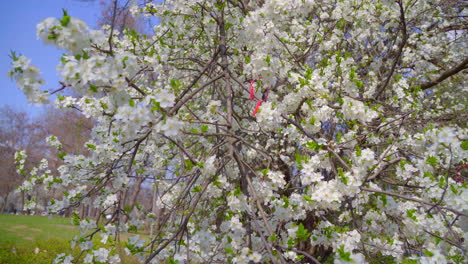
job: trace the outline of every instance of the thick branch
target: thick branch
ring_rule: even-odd
[[[455,67],[445,72],[436,79],[437,80],[427,82],[423,84],[420,86],[422,90],[426,90],[440,83],[446,79],[458,73],[463,70],[467,69],[468,63],[468,56],[467,58]]]

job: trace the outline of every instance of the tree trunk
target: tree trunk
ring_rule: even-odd
[[[7,205],[8,199],[10,192],[8,192],[5,197],[4,200],[2,207],[0,212],[3,213],[4,213]]]
[[[133,211],[133,209],[136,203],[137,198],[141,188],[142,181],[146,178],[142,177],[138,177],[133,187],[133,192],[132,190],[131,195],[128,203],[127,204],[130,208],[129,212]]]

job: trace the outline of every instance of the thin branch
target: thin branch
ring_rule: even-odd
[[[129,85],[139,92],[141,94],[144,96],[146,96],[146,93],[142,90],[131,80],[127,77],[125,77],[125,79]]]
[[[51,94],[51,95],[63,90],[68,86],[64,83],[63,82],[59,82],[62,86],[59,88],[49,93]]]
[[[397,163],[401,160],[402,160],[406,159],[402,157],[399,157],[395,159],[385,163],[381,168],[373,173],[367,180],[368,181],[370,181],[374,179],[380,175],[383,171],[391,165]]]
[[[404,11],[403,4],[401,0],[399,0],[398,3],[400,11],[400,21],[402,32],[402,40],[399,46],[398,52],[389,74],[386,79],[384,83],[374,96],[375,99],[378,99],[388,85],[396,69],[397,64],[399,63],[405,46],[408,38],[406,22]]]
[[[440,236],[425,229],[423,231],[432,236],[442,240],[447,243],[460,249],[464,252],[467,251],[460,245],[459,245],[456,243],[446,238],[444,238]]]
[[[176,100],[176,101],[180,100],[184,95],[190,91],[190,90],[198,81],[212,64],[216,59],[219,53],[219,49],[217,49],[217,50],[210,61],[209,61],[196,77],[193,80],[187,88],[178,96],[178,100]]]
[[[380,190],[375,189],[362,186],[360,188],[361,190],[371,192],[384,194],[403,199],[431,206],[434,206],[434,203],[429,202],[419,199],[410,197],[392,192]],[[468,214],[466,214],[457,210],[447,207],[442,206],[438,206],[438,208],[447,210],[452,212],[458,215],[462,215],[463,216],[468,217]]]
[[[112,48],[113,50],[112,39],[115,26],[115,22],[117,13],[117,0],[114,0],[113,5],[113,9],[112,20],[111,29],[108,41],[109,47],[109,53],[112,54],[113,54]]]
[[[321,264],[321,262],[319,262],[316,258],[304,251],[292,248],[288,248],[280,245],[277,245],[277,246],[287,250],[293,251],[297,253],[301,254],[308,258],[316,264]]]
[[[181,98],[176,104],[169,112],[169,116],[171,116],[177,112],[187,101],[194,97],[194,96],[205,88],[213,83],[218,80],[224,77],[224,73],[222,73],[199,87],[190,94],[184,98]]]
[[[298,128],[298,129],[315,142],[316,142],[315,138],[312,135],[305,131],[305,129],[299,124],[293,120],[287,117],[286,115],[282,114],[281,116],[291,124]],[[339,160],[341,164],[347,171],[351,171],[351,169],[345,161],[330,147],[331,146],[326,145],[325,146],[329,152],[330,152]]]

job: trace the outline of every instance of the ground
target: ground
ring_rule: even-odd
[[[57,216],[53,217],[41,216],[15,215],[8,215],[0,214],[0,264],[24,264],[28,263],[41,264],[50,264],[59,253],[71,253],[77,257],[80,251],[76,248],[72,251],[70,247],[70,239],[79,234],[78,227],[73,225],[71,219]],[[135,263],[135,259],[130,258],[126,258],[126,263]],[[129,238],[127,234],[124,239]]]

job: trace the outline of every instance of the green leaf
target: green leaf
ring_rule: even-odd
[[[363,82],[361,81],[355,81],[356,86],[360,89],[363,87]]]
[[[89,86],[89,90],[93,91],[94,92],[98,92],[97,86],[90,84]]]
[[[420,263],[416,260],[410,259],[406,259],[402,261],[402,264],[417,264]]]
[[[152,105],[151,111],[153,112],[157,111],[161,109],[160,104],[160,102],[155,101],[157,100],[151,99]]]
[[[180,85],[180,81],[173,79],[171,79],[170,82],[170,86],[173,88],[178,88]]]
[[[455,185],[451,184],[450,187],[451,191],[455,194],[457,195],[459,191],[457,189]]]
[[[464,140],[461,144],[461,148],[464,150],[468,150],[468,140]]]
[[[202,187],[197,185],[198,186],[195,186],[192,190],[192,192],[198,193],[202,191]]]
[[[338,249],[339,259],[346,261],[350,261],[352,260],[350,256],[351,256],[351,252],[347,252],[344,250],[344,246],[342,246]]]
[[[347,185],[349,178],[344,176],[340,177],[341,182],[343,182],[343,184]]]
[[[14,61],[16,61],[20,58],[18,58],[15,51],[11,50],[10,53],[9,57]]]
[[[190,161],[192,160],[186,159],[184,161],[185,167],[187,171],[191,171],[195,165]]]
[[[351,70],[349,76],[350,80],[354,80],[355,76],[355,68],[351,68]]]
[[[208,132],[208,126],[206,125],[202,125],[201,128],[202,133],[204,133]]]
[[[97,149],[95,145],[91,144],[86,144],[87,147],[91,149],[96,150]]]
[[[73,225],[80,225],[80,220],[79,216],[77,212],[73,212],[72,215],[72,219]]]
[[[304,227],[302,223],[299,223],[298,228],[296,232],[296,234],[297,238],[301,241],[307,241],[311,234],[309,234],[307,229]]]
[[[434,256],[434,253],[426,249],[424,249],[424,252],[426,256],[430,257]]]
[[[47,37],[49,41],[50,40],[56,40],[58,38],[56,34],[53,33],[51,34]]]
[[[239,196],[242,192],[240,188],[241,187],[239,187],[235,189],[233,193],[236,197],[240,197]]]
[[[60,19],[60,23],[63,27],[67,27],[70,22],[71,18],[68,14],[66,10],[64,9],[62,9],[63,12],[63,16],[61,20]]]
[[[226,253],[227,254],[233,255],[232,254],[234,253],[232,248],[228,247],[230,248],[226,248],[224,249]]]
[[[308,148],[312,150],[319,151],[322,147],[321,145],[314,141],[310,142],[307,142],[306,144],[307,148]]]
[[[108,109],[108,105],[102,101],[100,101],[100,106],[103,107],[101,108],[105,110]]]
[[[304,76],[306,79],[306,80],[310,80],[312,79],[312,75],[313,71],[310,67],[308,67]]]
[[[356,155],[357,157],[361,157],[362,155],[362,151],[360,147],[361,146],[356,145],[355,147],[356,151]]]
[[[65,152],[60,152],[57,156],[58,158],[64,160],[64,157],[68,154]]]
[[[272,234],[272,235],[268,237],[268,241],[271,242],[275,242],[277,239],[276,234]]]
[[[131,225],[128,230],[128,232],[132,233],[136,233],[137,231],[137,227],[135,225]]]
[[[131,107],[135,107],[135,103],[133,99],[129,99],[129,104]]]
[[[426,164],[433,165],[431,166],[436,166],[437,164],[437,158],[433,156],[428,156],[426,162]]]
[[[414,213],[416,212],[416,209],[410,209],[406,211],[406,215],[410,218],[414,220],[416,223],[417,221],[417,219]]]

